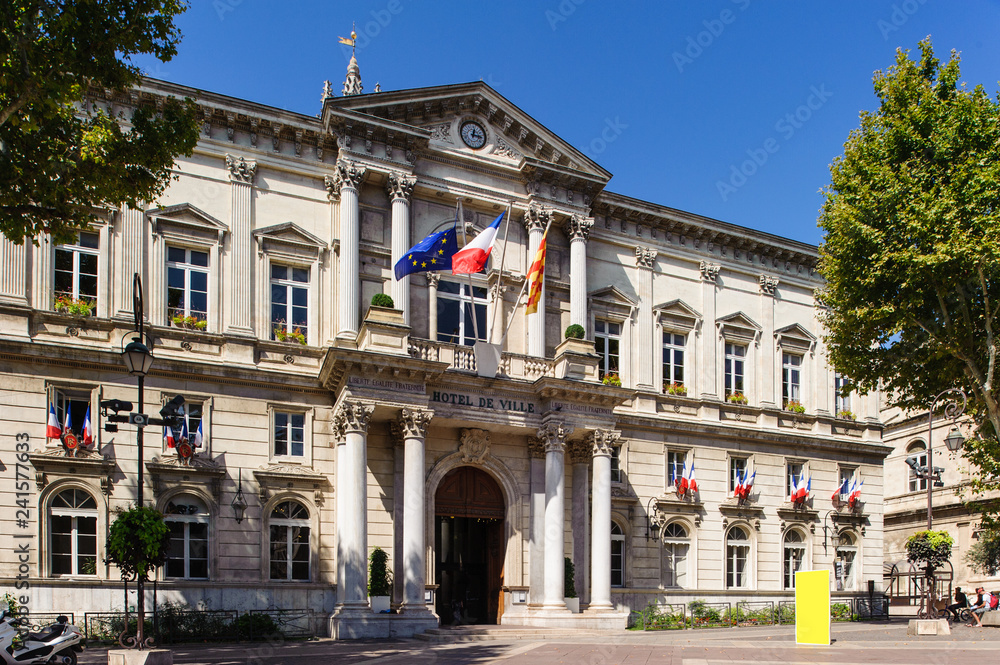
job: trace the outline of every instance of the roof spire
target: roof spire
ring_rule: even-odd
[[[347,76],[343,86],[342,95],[349,96],[361,94],[363,89],[358,63],[355,54],[357,34],[352,23],[352,30],[350,39],[338,37],[339,43],[351,46],[352,50],[352,56],[348,65]]]

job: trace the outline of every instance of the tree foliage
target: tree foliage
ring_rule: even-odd
[[[165,522],[161,513],[153,508],[135,506],[127,510],[118,510],[116,518],[110,528],[107,543],[107,561],[114,564],[119,568],[123,580],[136,579],[141,575],[144,579],[148,571],[165,563],[169,542],[169,529]]]
[[[967,550],[964,561],[975,571],[987,576],[994,576],[1000,565],[1000,533],[994,530],[980,533],[978,540]]]
[[[833,366],[853,379],[855,389],[863,393],[880,387],[891,402],[905,409],[928,409],[935,395],[948,388],[962,388],[970,398],[968,411],[976,427],[976,436],[966,444],[966,455],[984,472],[972,485],[980,493],[993,487],[1000,468],[1000,405],[994,388],[998,360],[997,319],[1000,296],[1000,97],[991,98],[980,85],[970,90],[960,80],[959,56],[954,51],[945,65],[935,58],[929,37],[919,43],[920,59],[911,60],[908,51],[898,50],[894,67],[874,74],[874,90],[881,104],[877,112],[861,112],[861,126],[850,134],[841,157],[835,158],[819,222],[826,234],[821,249],[821,271],[828,284],[817,296],[826,310],[827,341]],[[986,502],[987,514],[999,507]]]
[[[144,101],[127,115],[107,105],[99,105],[90,94],[122,94],[142,83],[141,71],[130,59],[137,54],[150,54],[165,63],[175,55],[180,35],[172,19],[187,8],[182,0],[9,0],[0,4],[0,232],[18,243],[41,232],[51,233],[57,242],[71,239],[76,229],[85,228],[94,217],[95,209],[154,200],[167,186],[175,155],[190,154],[198,138],[195,106],[190,100],[166,99],[160,105]]]
[[[947,562],[950,558],[952,547],[954,542],[952,537],[945,531],[938,531],[924,530],[912,534],[908,539],[906,544],[907,556],[908,561],[912,563],[919,562],[924,562],[935,568],[939,568]]]

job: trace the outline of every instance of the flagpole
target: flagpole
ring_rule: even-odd
[[[507,208],[507,224],[506,224],[500,263],[496,295],[491,295],[490,302],[492,306],[494,302],[501,295],[503,283],[503,269],[507,244],[509,233],[509,228],[512,210],[512,201],[509,201]],[[495,307],[487,321],[489,341],[492,343],[492,335],[493,325],[495,318]],[[502,296],[501,299],[501,308],[502,306]]]
[[[528,285],[529,281],[526,274],[522,289],[515,304],[514,313],[520,305],[520,301]],[[508,322],[503,336],[500,341],[501,346],[508,335],[508,333],[514,319],[513,315]],[[543,241],[544,243],[548,231],[552,223],[551,216],[543,233]],[[542,279],[544,279],[544,269],[543,271]],[[532,261],[535,259],[532,256]]]
[[[475,342],[479,342],[478,325],[475,308],[474,289],[473,290],[472,272],[468,273],[469,291],[470,300],[469,303],[475,338]],[[457,198],[457,209],[458,221],[460,222],[463,234],[463,248],[467,243],[466,233],[461,197]]]

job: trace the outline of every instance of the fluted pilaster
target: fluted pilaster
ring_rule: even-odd
[[[253,186],[258,164],[241,157],[237,158],[227,154],[226,161],[231,183],[231,211],[228,283],[229,300],[227,310],[226,332],[247,335],[252,334],[251,313],[253,280],[252,261],[252,214]]]

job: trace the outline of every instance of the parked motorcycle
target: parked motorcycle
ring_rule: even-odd
[[[37,632],[27,632],[22,635],[22,643],[18,648],[14,648],[14,640],[19,635],[20,618],[9,614],[6,609],[0,612],[0,658],[4,665],[40,665],[44,664],[77,665],[77,652],[82,651],[82,634],[79,628],[69,623],[67,617],[59,616],[56,622]]]

